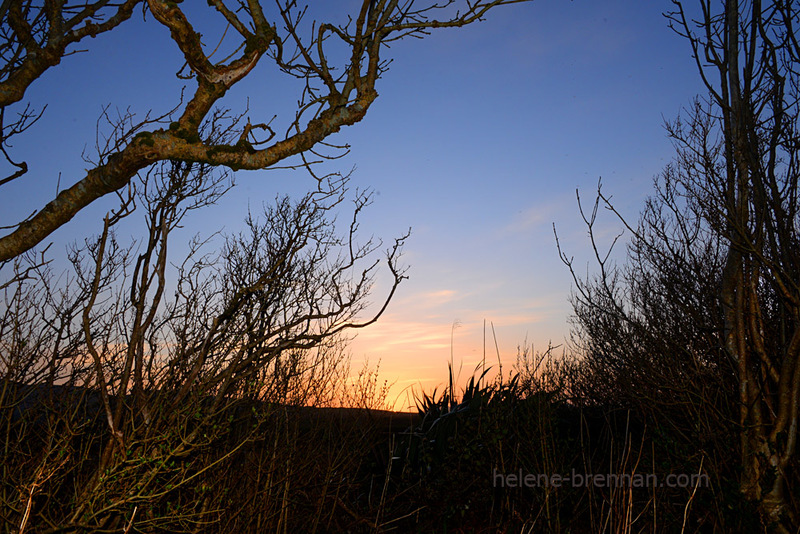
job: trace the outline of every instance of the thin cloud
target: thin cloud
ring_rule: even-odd
[[[439,299],[447,301],[451,300],[458,293],[454,290],[441,290],[437,291],[429,292],[422,296],[429,299]]]

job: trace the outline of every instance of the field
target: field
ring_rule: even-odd
[[[3,469],[4,531],[12,532],[26,513],[24,532],[87,531],[88,519],[95,521],[94,531],[127,532],[727,532],[758,528],[758,518],[725,478],[726,459],[689,446],[678,430],[680,421],[658,422],[634,407],[580,405],[556,379],[569,370],[565,364],[544,374],[526,374],[524,365],[509,377],[488,379],[488,372],[476,373],[464,388],[448,388],[420,396],[417,413],[401,413],[365,407],[307,407],[239,399],[210,411],[210,399],[199,399],[193,410],[158,417],[126,432],[133,438],[110,444],[98,395],[89,388],[33,388],[2,382],[5,436]],[[100,472],[97,467],[110,449],[117,459]],[[109,402],[134,405],[132,395]],[[167,392],[152,392],[150,402]]]

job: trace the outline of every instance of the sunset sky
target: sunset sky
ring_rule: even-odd
[[[365,358],[380,365],[381,377],[395,383],[389,398],[402,410],[408,403],[402,392],[411,385],[428,390],[445,380],[451,351],[467,376],[482,358],[485,320],[487,361],[497,361],[492,325],[505,370],[514,363],[518,347],[527,342],[537,350],[563,344],[568,334],[570,274],[557,255],[552,225],[557,226],[562,246],[584,272],[594,269],[575,200],[575,189],[590,203],[599,178],[621,212],[633,220],[652,188],[652,179],[674,154],[663,127],[702,90],[687,43],[669,29],[661,13],[672,6],[670,1],[610,0],[541,0],[496,9],[482,23],[459,29],[436,31],[424,39],[397,41],[387,53],[394,61],[377,87],[379,96],[362,122],[339,133],[332,141],[351,145],[351,154],[336,163],[343,172],[355,167],[350,187],[375,189],[375,201],[362,218],[361,231],[390,241],[410,227],[413,233],[405,248],[404,262],[410,269],[392,304],[378,323],[359,333],[351,348],[356,369]],[[138,10],[133,21],[84,45],[88,52],[72,55],[33,84],[26,98],[37,109],[48,103],[44,118],[15,143],[13,155],[29,161],[31,174],[1,190],[0,225],[14,224],[54,197],[61,172],[61,187],[75,183],[90,165],[80,158],[84,148],[90,155],[95,143],[95,127],[103,106],[160,114],[178,104],[182,82],[174,75],[183,62],[166,29]],[[283,192],[299,195],[314,185],[303,171],[237,172],[237,187],[219,203],[187,221],[186,235],[239,230],[248,207],[257,207]],[[252,122],[266,122],[275,114],[293,114],[297,91],[266,61],[225,99],[224,104],[243,111],[248,98]],[[52,236],[54,256],[62,258],[66,243],[99,232],[101,216],[117,202],[110,196],[92,205]],[[346,12],[356,1],[313,2],[309,15]],[[603,214],[602,225],[609,240],[621,226],[610,214]],[[378,283],[373,301],[380,301],[386,288]]]

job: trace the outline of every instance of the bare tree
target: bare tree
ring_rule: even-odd
[[[738,442],[739,486],[742,495],[757,506],[764,522],[783,532],[797,531],[797,507],[787,493],[787,486],[797,481],[797,440],[800,393],[800,226],[798,123],[800,45],[795,34],[800,12],[795,2],[699,2],[696,15],[688,14],[683,2],[674,1],[674,11],[666,15],[674,30],[688,41],[709,94],[667,127],[677,149],[677,158],[658,179],[658,191],[634,229],[626,267],[616,269],[604,254],[596,254],[602,270],[595,280],[578,281],[575,305],[577,323],[595,373],[609,377],[610,397],[624,390],[632,400],[637,389],[652,406],[680,406],[695,422],[694,437],[711,432],[724,433],[733,428]],[[600,193],[597,200],[613,210],[610,199]],[[593,215],[584,217],[591,230],[598,204]],[[735,405],[728,405],[727,395],[736,399]]]
[[[260,216],[250,214],[244,233],[227,237],[220,251],[209,253],[207,240],[196,238],[185,261],[176,268],[177,282],[168,284],[170,239],[186,213],[215,201],[230,187],[225,174],[217,174],[208,166],[177,161],[165,163],[142,178],[134,200],[144,207],[146,232],[142,242],[123,248],[114,236],[114,226],[134,212],[130,209],[106,216],[101,235],[72,250],[74,277],[61,283],[44,267],[8,286],[0,320],[1,398],[6,427],[6,451],[3,455],[5,490],[1,517],[21,531],[28,520],[58,529],[89,530],[118,527],[135,516],[139,528],[182,529],[207,518],[212,501],[200,499],[177,514],[167,503],[192,493],[195,482],[224,467],[259,427],[245,426],[244,434],[232,437],[242,400],[304,404],[341,387],[343,359],[336,354],[344,332],[371,324],[383,313],[405,273],[398,263],[403,236],[386,251],[386,264],[393,280],[384,301],[365,319],[366,299],[381,260],[374,255],[382,245],[370,239],[358,241],[358,215],[369,203],[369,195],[356,194],[351,226],[339,236],[330,215],[346,201],[345,178],[331,176],[327,184],[296,202],[281,197]]]
[[[112,30],[131,17],[134,7],[142,0],[128,0],[116,3],[105,0],[94,2],[79,2],[47,1],[37,5],[32,2],[19,0],[4,0],[0,6],[0,118],[0,149],[6,161],[16,169],[11,175],[0,178],[0,186],[28,173],[27,163],[14,161],[8,151],[9,139],[22,133],[42,115],[26,107],[14,118],[6,117],[6,108],[22,100],[28,87],[48,69],[59,64],[64,57],[75,52],[67,48],[85,39]]]
[[[766,518],[786,528],[797,523],[796,511],[789,506],[785,488],[795,462],[800,391],[800,259],[798,177],[798,69],[800,48],[794,31],[800,16],[795,2],[762,2],[727,3],[717,9],[703,2],[703,16],[698,23],[689,22],[680,2],[676,2],[676,12],[670,15],[676,29],[688,39],[710,95],[713,112],[699,117],[694,123],[703,126],[703,116],[715,118],[713,133],[719,134],[719,143],[701,128],[673,129],[674,138],[696,154],[695,161],[705,171],[699,176],[688,173],[684,185],[702,201],[706,220],[725,241],[725,262],[720,274],[720,296],[723,318],[723,343],[727,356],[736,364],[739,392],[740,445],[743,465],[742,492],[758,503]]]
[[[339,396],[354,405],[367,405],[377,393],[373,374],[366,370],[358,393],[344,392],[347,362],[342,348],[348,332],[377,321],[406,275],[398,260],[406,235],[395,240],[380,257],[382,242],[358,237],[358,217],[371,201],[370,194],[348,195],[346,176],[318,173],[316,162],[341,156],[348,148],[327,143],[328,136],[361,120],[377,96],[376,83],[389,64],[384,55],[390,42],[409,36],[422,37],[434,28],[463,26],[481,19],[491,8],[521,0],[428,2],[363,0],[343,25],[311,20],[310,9],[291,0],[274,2],[212,0],[200,7],[216,14],[221,47],[233,52],[222,61],[210,60],[218,47],[202,40],[180,3],[154,0],[78,2],[9,0],[0,4],[0,148],[12,172],[0,179],[0,187],[17,180],[36,180],[25,162],[15,160],[10,141],[24,135],[42,113],[19,102],[44,71],[68,59],[81,39],[115,29],[140,6],[151,23],[166,26],[186,62],[177,75],[192,84],[191,94],[162,116],[102,113],[111,133],[101,137],[86,174],[0,238],[0,267],[12,266],[11,276],[0,285],[0,404],[3,429],[1,515],[4,530],[71,531],[198,531],[214,525],[230,502],[208,488],[237,471],[231,460],[260,433],[272,440],[248,460],[258,466],[252,495],[241,495],[248,509],[263,507],[284,531],[298,477],[307,477],[304,498],[319,500],[315,525],[342,509],[340,494],[353,481],[334,476],[339,468],[357,469],[360,460],[340,442],[331,458],[308,469],[294,458],[297,429],[286,406],[331,402]],[[187,213],[213,204],[230,189],[229,170],[274,168],[278,165],[306,168],[314,179],[312,191],[299,200],[280,197],[261,214],[248,214],[244,233],[228,236],[215,252],[213,235],[192,240],[188,256],[175,266],[172,251],[176,232]],[[270,117],[254,119],[230,113],[221,100],[263,60],[287,76],[300,80],[303,88],[280,133]],[[36,246],[88,204],[112,192],[119,202],[103,219],[100,234],[70,248],[71,273],[56,277]],[[132,224],[134,212],[144,216],[142,239],[126,244],[115,236],[121,221]],[[381,265],[388,270],[389,288],[374,308],[366,300]],[[340,234],[332,224],[350,199],[353,203],[350,226]],[[227,519],[228,523],[263,527],[261,512],[255,520]],[[318,467],[325,469],[323,486],[314,482]],[[263,422],[282,409],[275,426]],[[362,521],[348,506],[349,520]]]
[[[308,20],[309,7],[300,7],[295,0],[280,1],[268,9],[256,0],[229,2],[214,0],[207,4],[232,31],[219,32],[237,40],[232,55],[218,63],[209,59],[214,51],[201,37],[177,2],[147,0],[143,5],[161,25],[167,26],[186,63],[179,76],[195,80],[194,94],[175,109],[175,116],[119,123],[110,143],[87,173],[0,239],[0,262],[13,258],[39,243],[94,200],[126,187],[135,175],[156,163],[170,160],[236,169],[266,169],[299,154],[306,165],[320,156],[313,148],[343,127],[360,121],[378,95],[375,85],[388,64],[383,55],[389,42],[409,36],[422,37],[434,28],[459,27],[478,21],[492,8],[521,0],[461,1],[422,4],[392,0],[364,0],[344,25]],[[0,50],[0,110],[21,99],[25,90],[45,69],[58,63],[69,52],[67,47],[83,37],[112,29],[128,17],[138,1],[115,4],[105,1],[85,4],[45,1],[42,5],[16,0],[2,3],[0,27],[8,41]],[[304,87],[286,135],[280,135],[271,128],[269,118],[249,122],[240,128],[238,137],[228,143],[217,143],[201,138],[199,129],[230,89],[266,59],[280,72],[304,81]],[[2,131],[3,151],[8,137],[21,134],[37,115],[28,109]],[[5,156],[19,170],[0,183],[21,178],[27,167]]]

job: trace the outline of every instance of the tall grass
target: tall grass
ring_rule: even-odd
[[[663,487],[666,475],[707,473],[701,456],[699,466],[670,455],[670,442],[650,428],[652,423],[640,413],[611,406],[599,406],[572,395],[580,362],[550,348],[541,354],[522,347],[512,372],[490,375],[491,369],[479,364],[461,389],[456,389],[458,381],[452,360],[448,365],[446,387],[416,395],[417,424],[399,437],[388,474],[390,491],[383,517],[403,517],[392,525],[402,531],[435,532],[602,532],[606,533],[725,532],[729,528],[707,505],[720,507],[734,504],[718,485],[700,486],[700,482],[680,488]],[[513,487],[506,475],[538,475],[601,475],[614,483],[555,484],[524,485],[520,479]]]
[[[249,397],[230,402],[208,425],[208,444],[185,457],[172,452],[188,419],[176,427],[174,437],[126,444],[128,459],[106,476],[106,492],[93,501],[97,507],[107,506],[102,499],[130,499],[129,504],[111,503],[123,510],[116,522],[107,524],[108,531],[159,532],[169,517],[171,531],[207,533],[228,532],[588,532],[611,533],[724,532],[747,527],[747,522],[731,520],[732,511],[749,516],[722,480],[714,479],[711,487],[692,486],[681,488],[555,484],[511,485],[508,474],[554,475],[587,474],[636,475],[707,472],[708,460],[685,454],[664,425],[630,409],[597,405],[573,395],[579,362],[550,348],[541,354],[523,347],[513,368],[505,374],[479,363],[461,388],[453,361],[448,364],[445,388],[416,394],[416,416],[383,412],[387,384],[380,381],[377,368],[366,367],[353,374],[342,355],[336,380],[317,381],[318,389],[300,387],[302,381],[290,381],[287,397]],[[3,532],[56,532],[62,527],[52,520],[67,515],[84,478],[84,466],[102,447],[102,419],[89,388],[70,389],[70,396],[30,404],[32,394],[0,380],[7,451],[3,467]],[[149,488],[164,495],[163,499],[136,500],[137,491]],[[152,472],[153,462],[167,463],[167,468]],[[66,532],[82,532],[79,522],[74,522]]]

